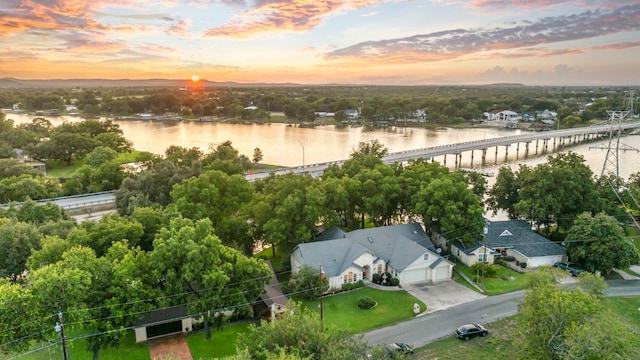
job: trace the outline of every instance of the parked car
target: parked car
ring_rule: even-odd
[[[409,345],[405,343],[399,342],[395,342],[386,346],[386,352],[389,353],[396,353],[413,354],[413,348]]]
[[[586,271],[586,270],[576,265],[572,264],[568,262],[556,262],[553,266],[570,272],[571,276],[577,277],[578,276],[582,273]]]
[[[468,340],[471,338],[478,336],[485,336],[488,334],[488,330],[484,326],[477,324],[466,324],[461,326],[456,329],[455,334],[459,339]]]

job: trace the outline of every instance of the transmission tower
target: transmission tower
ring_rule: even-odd
[[[640,207],[637,200],[633,196],[627,189],[621,189],[619,180],[619,165],[618,156],[620,151],[633,151],[640,152],[640,150],[627,145],[620,142],[620,137],[623,135],[622,124],[625,119],[633,119],[633,109],[634,92],[630,90],[630,95],[626,110],[622,111],[608,111],[610,127],[609,136],[609,143],[607,147],[595,146],[589,148],[597,148],[606,149],[607,152],[600,177],[607,179],[606,180],[616,195],[621,204],[636,226],[640,228],[640,226],[632,214],[630,209],[626,204],[621,194],[626,191],[629,199],[635,203],[636,207]],[[615,184],[611,182],[613,177]]]

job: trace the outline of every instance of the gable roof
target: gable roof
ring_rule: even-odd
[[[526,221],[518,220],[511,220],[507,221],[498,221],[488,222],[488,230],[483,242],[489,247],[494,249],[499,248],[512,248],[527,257],[532,257],[556,255],[566,255],[566,250],[560,245],[548,239],[532,230],[530,226]]]
[[[419,224],[411,223],[391,226],[363,229],[347,232],[332,228],[318,237],[319,241],[298,244],[294,250],[298,248],[306,265],[314,267],[322,267],[326,275],[330,277],[337,276],[351,266],[357,266],[354,262],[357,258],[366,253],[383,260],[398,271],[403,270],[426,252],[430,252],[437,256],[435,249],[428,236]],[[327,239],[334,235],[338,235],[338,238]]]

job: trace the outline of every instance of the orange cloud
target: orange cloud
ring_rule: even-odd
[[[388,0],[355,0],[351,1],[337,0],[328,0],[324,1],[314,0],[287,0],[260,4],[252,9],[240,14],[238,19],[232,21],[223,26],[211,29],[205,33],[205,36],[213,37],[246,38],[262,33],[277,32],[302,32],[313,28],[322,23],[323,18],[342,10],[363,8],[375,4],[390,1]]]

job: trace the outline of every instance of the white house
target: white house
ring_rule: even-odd
[[[507,221],[499,221],[487,222],[486,232],[483,237],[482,241],[467,247],[459,241],[452,241],[450,245],[451,254],[467,266],[480,262],[494,263],[495,256],[512,256],[520,263],[526,263],[526,268],[534,268],[544,265],[552,265],[556,262],[564,261],[567,257],[566,250],[560,245],[535,232],[526,221],[518,220],[511,220]]]
[[[374,228],[362,229],[346,232],[334,227],[328,230],[320,236],[318,241],[299,244],[290,252],[292,271],[296,272],[305,265],[322,270],[329,281],[330,288],[337,290],[347,283],[352,283],[366,279],[371,281],[374,274],[382,274],[386,272],[399,279],[401,285],[418,282],[434,282],[451,279],[453,263],[441,257],[420,225],[415,223]]]
[[[358,110],[354,109],[346,109],[345,112],[347,119],[352,120],[356,120],[360,117],[359,116]]]

